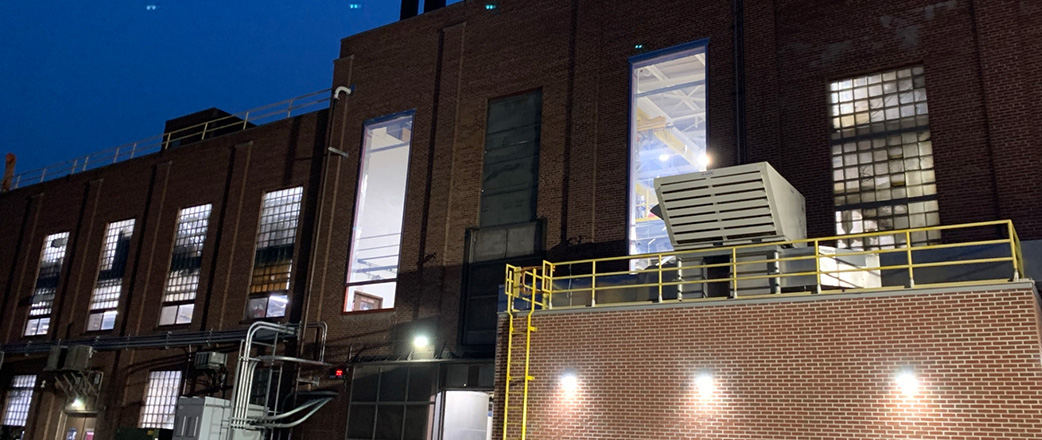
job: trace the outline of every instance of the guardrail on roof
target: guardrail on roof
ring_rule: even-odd
[[[246,128],[252,125],[262,125],[324,108],[329,102],[331,89],[325,89],[212,120],[192,126],[99,151],[80,157],[44,167],[15,174],[12,178],[11,189],[16,189],[85,171],[102,167],[130,159],[156,153],[189,138],[194,138],[198,140],[214,138],[240,126]]]
[[[911,288],[954,287],[1015,282],[1025,275],[1019,239],[1011,221],[1002,220],[967,224],[884,231],[790,241],[714,247],[694,250],[560,262],[543,262],[542,266],[522,268],[508,265],[500,310],[554,309],[611,305],[668,303],[708,300],[735,300],[783,296],[901,290]],[[891,236],[890,247],[875,249],[847,249],[832,247],[840,240]],[[938,231],[954,238],[943,244],[916,240],[929,231]],[[650,259],[653,265],[636,271],[630,263]],[[961,242],[958,236],[987,238]]]

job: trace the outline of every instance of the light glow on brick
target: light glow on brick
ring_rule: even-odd
[[[902,394],[906,397],[914,397],[918,394],[920,385],[919,379],[914,371],[910,369],[903,369],[897,373],[896,380]]]

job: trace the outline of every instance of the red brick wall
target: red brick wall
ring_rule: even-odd
[[[689,304],[679,307],[582,311],[536,314],[533,323],[538,329],[532,336],[531,374],[537,379],[529,386],[528,439],[658,439],[681,438],[743,439],[943,439],[998,438],[1036,439],[1042,435],[1042,366],[1038,299],[1031,284],[1019,284],[976,290],[865,296],[765,303]],[[914,398],[904,397],[895,380],[895,373],[906,366],[915,369],[922,386]],[[699,372],[713,372],[716,391],[704,400],[694,384]],[[574,396],[567,396],[558,382],[562,371],[576,370],[579,384]],[[523,331],[516,336],[512,376],[521,376]],[[495,439],[502,434],[502,403],[498,403]],[[500,386],[504,364],[502,348],[498,360]],[[520,410],[510,414],[512,424],[520,421]],[[511,405],[521,406],[519,399],[511,398]],[[510,391],[520,397],[520,385]],[[521,317],[514,324],[523,330]],[[510,438],[518,438],[515,425]]]

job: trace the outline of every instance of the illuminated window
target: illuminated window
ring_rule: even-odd
[[[830,84],[830,107],[832,119],[831,139],[836,225],[837,235],[939,225],[934,168],[923,67],[914,67],[836,81]],[[893,247],[904,243],[905,236],[885,236],[840,240],[840,246],[867,249]],[[940,241],[940,231],[912,232],[912,243],[931,243]]]
[[[413,121],[413,113],[402,114],[367,121],[364,128],[364,138],[353,231],[348,265],[347,292],[344,307],[344,311],[359,311],[393,307],[398,269]]]
[[[146,391],[140,417],[139,428],[150,428],[173,429],[177,400],[180,395],[181,383],[181,371],[153,371],[149,373]]]
[[[254,264],[250,288],[250,296],[248,304],[248,316],[253,319],[280,317],[285,315],[289,289],[302,194],[302,186],[265,193],[257,238]]]
[[[10,387],[6,394],[5,407],[2,426],[10,426],[25,427],[37,378],[35,375],[17,375],[12,378]]]
[[[653,184],[655,178],[705,170],[708,163],[706,152],[706,46],[701,42],[634,57],[631,61],[630,177],[629,190],[629,235],[630,255],[673,250],[663,220],[653,214],[650,209],[658,203]]]
[[[135,223],[134,218],[122,221],[110,223],[106,230],[95,288],[92,293],[87,327],[87,331],[108,330],[113,329],[122,290],[123,281],[131,239]]]
[[[164,289],[163,302],[159,325],[187,324],[191,322],[194,310],[194,302],[199,284],[203,248],[206,238],[211,205],[207,204],[184,208],[179,211],[173,250],[170,262],[168,275]]]
[[[51,234],[45,238],[41,255],[36,283],[31,300],[29,315],[24,335],[29,336],[47,334],[50,324],[52,308],[59,282],[60,275],[68,243],[69,231],[55,234]]]

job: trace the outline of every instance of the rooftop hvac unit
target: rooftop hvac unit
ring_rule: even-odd
[[[73,346],[53,346],[50,350],[44,371],[85,371],[90,369],[92,365],[91,362],[94,352],[92,347],[84,345],[75,345]]]
[[[216,352],[197,352],[194,359],[194,366],[196,370],[219,370],[224,367],[225,367],[227,359],[227,354]]]
[[[766,162],[761,162],[700,172],[656,178],[654,182],[660,209],[674,250],[687,250],[726,245],[806,239],[806,227],[804,197]]]

